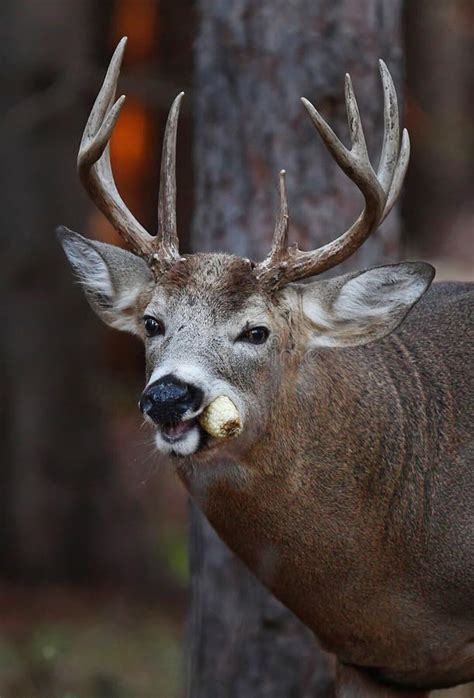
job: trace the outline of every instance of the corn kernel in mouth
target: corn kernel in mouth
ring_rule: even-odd
[[[231,400],[225,396],[219,396],[209,404],[199,418],[199,422],[202,428],[211,436],[218,439],[223,439],[232,436],[238,435],[242,430],[242,423],[237,409]]]

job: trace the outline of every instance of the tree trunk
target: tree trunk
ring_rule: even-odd
[[[195,147],[197,207],[193,231],[193,247],[198,251],[225,250],[260,260],[269,250],[276,205],[277,173],[283,166],[287,172],[292,237],[303,249],[320,245],[340,234],[360,212],[361,197],[357,189],[336,167],[324,149],[298,99],[303,95],[313,101],[347,143],[347,129],[343,96],[344,73],[351,71],[371,153],[376,167],[382,138],[382,93],[376,59],[384,57],[401,94],[402,58],[400,0],[293,0],[199,0],[200,13],[196,51]],[[316,648],[310,632],[276,601],[226,548],[200,513],[191,507],[191,541],[192,605],[188,654],[188,698],[285,698],[322,697],[332,695],[330,660]],[[399,219],[395,211],[380,231],[343,268],[357,268],[398,260]]]
[[[99,17],[88,0],[33,2],[26,0],[3,0],[1,10],[1,41],[0,82],[3,108],[0,207],[2,276],[0,388],[1,394],[0,418],[2,425],[0,491],[0,571],[2,575],[29,581],[91,578],[117,569],[124,549],[111,561],[110,530],[116,531],[122,500],[106,445],[100,417],[101,385],[99,381],[101,326],[88,309],[59,248],[53,229],[62,221],[83,231],[89,208],[79,186],[75,169],[76,152],[94,85],[89,82]]]

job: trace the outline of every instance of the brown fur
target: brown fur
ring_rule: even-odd
[[[474,520],[472,506],[474,487],[472,423],[468,408],[472,403],[472,371],[457,379],[459,362],[472,355],[473,338],[466,331],[474,295],[471,286],[435,286],[396,334],[363,348],[314,351],[274,396],[268,432],[241,459],[251,473],[249,487],[234,487],[232,480],[217,480],[202,491],[198,464],[183,477],[220,535],[274,593],[317,633],[324,645],[346,663],[372,667],[377,678],[397,685],[434,688],[474,679]],[[262,569],[262,561],[270,559],[273,564]]]
[[[471,286],[435,286],[395,335],[366,347],[315,351],[291,371],[272,401],[273,408],[266,433],[240,459],[249,470],[247,487],[235,486],[232,478],[212,481],[202,492],[200,465],[185,469],[184,479],[220,535],[276,595],[313,629],[325,646],[346,663],[369,667],[378,681],[416,688],[438,688],[474,679],[474,562],[473,509],[474,485],[472,423],[468,411],[473,395],[472,371],[458,371],[472,354],[473,338],[466,330],[474,296]]]

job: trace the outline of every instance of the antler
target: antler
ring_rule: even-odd
[[[399,122],[397,98],[392,78],[384,62],[379,60],[384,95],[384,137],[379,166],[376,175],[369,159],[359,112],[350,77],[346,73],[345,98],[352,146],[350,151],[341,142],[311,103],[302,97],[302,101],[314,125],[332,156],[344,172],[360,188],[365,200],[364,209],[352,226],[338,238],[316,250],[306,252],[300,251],[296,245],[287,247],[288,216],[283,174],[280,174],[280,207],[271,250],[266,259],[256,267],[256,275],[265,284],[275,289],[293,281],[318,274],[342,262],[356,251],[389,213],[399,195],[409,160],[410,146],[408,132],[404,129],[399,149]]]
[[[172,262],[179,259],[178,240],[176,225],[176,184],[175,173],[177,124],[183,92],[174,100],[168,117],[163,144],[158,210],[158,232],[156,236],[150,235],[135,218],[123,201],[117,189],[111,167],[109,145],[111,136],[125,98],[123,95],[114,103],[116,88],[127,39],[125,36],[119,43],[110,62],[103,84],[92,109],[84,131],[79,150],[77,164],[80,179],[94,202],[118,232],[137,254],[145,258],[151,264],[163,262]]]

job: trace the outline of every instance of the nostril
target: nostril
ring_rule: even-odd
[[[145,392],[142,396],[138,404],[140,411],[144,414],[148,414],[152,409],[153,405],[153,401],[149,395]]]

